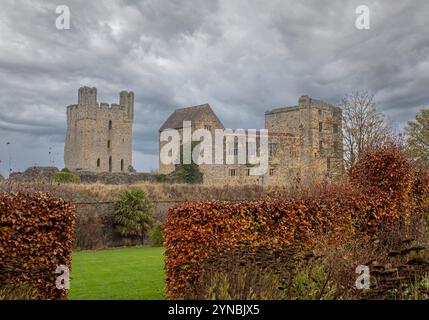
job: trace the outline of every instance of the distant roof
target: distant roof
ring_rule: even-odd
[[[160,131],[167,129],[179,129],[183,127],[183,121],[197,121],[203,117],[205,117],[210,114],[219,122],[220,126],[224,127],[222,123],[213,111],[209,104],[201,104],[203,105],[194,106],[180,109],[176,109],[165,122],[160,129]]]

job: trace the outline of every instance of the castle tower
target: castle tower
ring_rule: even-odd
[[[121,91],[119,98],[119,104],[97,103],[97,88],[81,87],[78,93],[78,104],[67,106],[67,133],[64,154],[65,167],[73,171],[110,172],[128,172],[132,165],[132,128],[134,117],[134,92]]]
[[[307,96],[301,96],[298,101],[298,105],[294,106],[276,109],[266,112],[265,117],[265,127],[269,130],[270,164],[270,170],[276,173],[271,176],[281,180],[293,178],[301,179],[305,176],[325,176],[334,177],[343,174],[343,145],[341,136],[342,124],[342,110],[323,101],[311,98]],[[273,183],[284,183],[284,181],[273,181]]]

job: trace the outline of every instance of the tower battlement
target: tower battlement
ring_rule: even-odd
[[[67,106],[67,125],[68,125],[64,156],[65,166],[71,170],[77,170],[99,172],[125,172],[132,166],[132,127],[134,115],[134,92],[121,91],[119,95],[119,103],[115,103],[109,104],[104,102],[98,103],[97,98],[97,88],[85,87],[81,87],[78,91],[78,103]]]

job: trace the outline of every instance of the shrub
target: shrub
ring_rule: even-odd
[[[427,174],[417,173],[399,148],[392,146],[369,150],[360,158],[352,169],[350,183],[342,185],[328,185],[312,192],[303,192],[292,195],[286,200],[271,200],[230,203],[217,201],[199,202],[190,202],[170,208],[164,230],[167,257],[165,267],[168,298],[178,299],[195,294],[195,284],[201,280],[202,267],[211,254],[225,252],[238,245],[245,243],[252,247],[264,246],[275,249],[289,247],[293,247],[299,250],[307,250],[319,242],[322,235],[326,238],[326,245],[339,249],[346,239],[359,239],[366,243],[371,243],[379,251],[397,249],[405,238],[418,235],[422,228],[419,223],[427,220],[429,189]]]
[[[157,221],[152,228],[150,232],[150,236],[152,243],[153,246],[163,246],[164,241],[163,232],[163,224],[158,221]]]
[[[57,172],[54,174],[53,181],[54,183],[65,184],[71,183],[72,184],[78,184],[81,182],[80,177],[70,172],[62,171],[64,172]]]
[[[113,221],[117,232],[122,236],[126,238],[143,238],[153,223],[151,215],[152,204],[151,203],[144,192],[138,188],[132,188],[121,193],[115,204],[113,215]]]
[[[166,182],[167,178],[167,175],[163,174],[155,174],[154,177],[156,182],[161,183],[162,183]]]
[[[75,229],[74,238],[74,248],[81,250],[96,249],[103,248],[106,244],[106,236],[103,229],[104,229],[103,218],[98,214],[77,214],[76,217]]]
[[[309,248],[317,239],[317,234],[324,233],[339,237],[343,232],[343,227],[349,225],[343,221],[348,216],[340,213],[343,203],[336,198],[331,196],[323,201],[319,198],[302,200],[275,200],[232,203],[216,201],[188,203],[170,208],[164,230],[167,257],[165,266],[167,290],[170,298],[179,299],[193,293],[194,284],[198,283],[201,273],[201,267],[211,254],[223,252],[242,244],[246,244],[254,248],[262,246],[275,250],[287,247]]]
[[[65,265],[71,268],[71,256],[73,244],[73,230],[75,219],[75,207],[61,199],[56,199],[45,193],[0,193],[0,287],[16,289],[22,286],[27,286],[35,291],[34,299],[63,299],[67,297],[67,290],[57,290],[55,285],[56,279],[55,271],[59,265]]]
[[[11,286],[5,285],[7,286],[2,286],[0,289],[0,301],[5,300],[35,300],[37,296],[37,290],[33,288],[29,285],[19,284],[20,285]]]
[[[178,183],[184,183],[195,184],[203,182],[203,174],[200,170],[198,165],[192,159],[190,164],[184,164],[184,156],[183,154],[184,150],[183,145],[180,148],[180,164],[176,165],[175,172],[175,176]],[[193,141],[191,145],[191,152],[193,152],[195,148],[198,148],[199,141]]]

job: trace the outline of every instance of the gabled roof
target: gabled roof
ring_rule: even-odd
[[[212,116],[219,124],[219,128],[224,128],[222,123],[213,111],[209,104],[204,104],[202,105],[194,106],[185,108],[177,109],[174,111],[162,126],[159,131],[162,131],[166,129],[179,129],[183,127],[183,121],[190,121],[194,122],[199,121],[202,117]]]

